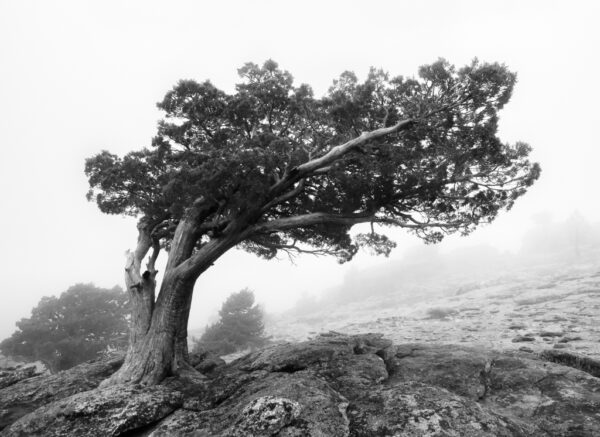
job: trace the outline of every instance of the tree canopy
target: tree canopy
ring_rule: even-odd
[[[246,288],[230,295],[223,304],[219,312],[220,320],[216,323],[207,327],[200,339],[195,344],[195,348],[210,350],[220,354],[228,354],[249,347],[255,347],[265,343],[264,333],[263,312],[259,306],[255,304],[254,293]]]
[[[499,113],[511,96],[517,77],[502,64],[475,61],[459,70],[443,59],[420,68],[416,77],[393,76],[373,67],[363,82],[352,72],[343,72],[324,97],[315,97],[310,85],[294,85],[292,75],[270,60],[261,65],[248,63],[238,70],[242,80],[231,95],[220,90],[208,81],[181,80],[157,106],[166,113],[151,146],[120,157],[105,151],[87,159],[85,169],[90,185],[88,196],[105,213],[137,216],[156,247],[170,248],[177,225],[191,208],[197,210],[193,220],[193,252],[199,256],[178,262],[196,277],[205,267],[193,269],[204,249],[209,250],[210,242],[228,235],[237,247],[270,259],[280,251],[334,254],[341,261],[349,261],[361,246],[379,253],[388,254],[395,245],[380,227],[397,226],[410,230],[428,242],[439,242],[448,233],[468,234],[479,224],[491,222],[501,209],[508,209],[540,175],[539,165],[529,161],[530,148],[526,143],[506,144],[497,137]],[[356,223],[371,223],[371,232],[351,236],[349,229]]]
[[[31,317],[21,319],[17,324],[18,330],[0,344],[0,348],[5,355],[22,358],[31,361],[42,361],[51,372],[67,369],[77,364],[97,357],[98,353],[110,347],[124,347],[127,343],[128,321],[127,296],[120,287],[105,289],[96,287],[92,284],[76,284],[57,297],[43,297],[31,313]]]

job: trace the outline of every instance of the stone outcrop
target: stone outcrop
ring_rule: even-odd
[[[395,344],[375,334],[348,336],[331,332],[302,343],[276,345],[252,353],[226,365],[211,357],[196,357],[195,368],[207,365],[204,379],[168,378],[163,385],[151,388],[131,387],[112,387],[80,393],[53,401],[22,417],[1,433],[6,436],[29,435],[60,436],[64,435],[191,436],[468,436],[600,436],[600,382],[587,362],[558,357],[558,350],[547,356],[518,351],[505,353],[453,345]],[[16,390],[28,380],[12,385]]]
[[[19,367],[0,370],[0,389],[8,387],[22,380],[30,378],[34,376],[41,375],[41,372],[38,372],[35,366],[22,366],[24,367]]]
[[[123,361],[123,356],[119,355],[104,359],[81,364],[70,369],[53,375],[41,375],[19,381],[0,390],[0,430],[20,417],[48,403],[82,392],[96,388],[101,381],[116,371]]]
[[[149,387],[131,386],[113,386],[79,393],[44,406],[13,424],[3,435],[10,436],[71,436],[84,437],[107,436],[117,436],[152,423],[168,415],[183,404],[183,395],[162,386]]]

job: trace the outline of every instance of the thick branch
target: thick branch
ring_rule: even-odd
[[[138,224],[138,241],[135,251],[128,251],[125,272],[125,281],[131,302],[130,345],[131,348],[139,339],[143,337],[149,328],[154,307],[155,291],[156,286],[154,265],[158,256],[159,249],[158,242],[150,236],[155,225],[142,218]],[[152,246],[153,252],[148,262],[148,269],[150,273],[141,274],[141,262]]]
[[[172,273],[177,276],[187,279],[191,279],[195,280],[199,275],[207,269],[222,255],[228,250],[236,245],[243,239],[242,235],[246,236],[246,232],[243,233],[223,235],[222,237],[214,238],[209,241],[174,269]]]
[[[414,218],[410,218],[411,223],[387,217],[378,217],[376,214],[369,212],[345,215],[340,215],[324,213],[312,213],[286,218],[277,219],[255,225],[251,227],[247,230],[247,238],[251,235],[266,233],[280,232],[296,228],[300,228],[323,224],[351,225],[369,222],[387,224],[409,229],[438,228],[458,228],[467,224],[467,222],[462,220],[451,222],[418,222]]]
[[[160,250],[160,245],[158,240],[154,238],[152,248],[153,250],[151,255],[148,260],[147,265],[147,270],[149,274],[152,278],[155,278],[158,272],[155,267],[156,263]]]
[[[270,208],[293,198],[300,194],[303,190],[305,186],[305,179],[301,179],[296,187],[290,191],[274,199],[269,202],[261,209],[261,213],[267,212]]]
[[[146,220],[143,217],[138,224],[138,239],[136,247],[133,251],[128,251],[125,269],[125,280],[128,291],[129,290],[139,287],[142,281],[141,266],[142,261],[152,246],[153,243],[150,234],[150,226]]]
[[[204,199],[198,199],[186,212],[183,218],[179,221],[173,237],[166,270],[171,270],[190,257],[201,234],[200,229],[202,222],[217,210],[219,204],[205,202]]]
[[[296,167],[296,171],[302,175],[309,174],[319,169],[329,166],[353,149],[368,142],[381,137],[387,135],[405,130],[411,127],[416,121],[412,119],[407,119],[401,121],[390,127],[382,128],[369,132],[364,133],[357,137],[341,145],[335,146],[324,155],[320,157],[307,162]]]
[[[310,213],[286,218],[276,219],[267,222],[256,224],[248,229],[248,235],[277,232],[296,228],[312,226],[320,224],[328,224],[351,225],[372,221],[375,217],[372,213],[355,214],[345,215],[339,215],[324,213]]]

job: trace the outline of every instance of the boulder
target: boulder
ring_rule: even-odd
[[[220,367],[225,365],[227,363],[216,354],[210,351],[204,350],[190,354],[190,364],[197,370],[201,373],[208,376],[215,370]]]
[[[577,369],[581,370],[600,379],[600,360],[594,359],[580,354],[564,351],[546,350],[541,353],[541,357],[546,360],[565,365]]]
[[[20,367],[9,369],[0,370],[0,389],[8,387],[22,380],[30,378],[34,376],[41,375],[37,370],[35,366],[31,366],[27,367]]]
[[[23,436],[66,437],[71,436],[86,437],[123,435],[127,431],[143,427],[165,417],[183,404],[183,396],[179,393],[162,386],[149,387],[133,386],[113,386],[80,393],[46,405],[21,418],[2,433],[4,437]]]
[[[482,408],[516,424],[524,423],[535,428],[530,435],[571,436],[591,436],[600,435],[600,418],[595,415],[600,407],[600,380],[581,370],[549,362],[547,356],[552,356],[558,361],[557,355],[565,352],[555,350],[539,357],[526,353],[499,352],[452,346],[408,345],[399,347],[392,363],[393,373],[392,380],[420,382],[430,386],[443,388],[466,399],[476,401]]]
[[[77,393],[87,391],[97,387],[101,381],[116,371],[123,362],[123,355],[119,355],[83,363],[68,370],[52,375],[41,375],[21,380],[0,390],[0,430],[19,418],[36,409],[53,401],[61,399]]]

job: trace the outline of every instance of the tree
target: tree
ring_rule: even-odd
[[[336,255],[342,262],[350,260],[361,246],[386,256],[395,245],[381,230],[392,225],[410,230],[428,242],[436,242],[452,232],[467,234],[480,224],[490,222],[501,209],[509,209],[539,175],[539,166],[527,160],[531,148],[524,143],[504,144],[497,136],[498,112],[509,100],[517,77],[503,65],[475,62],[458,70],[443,60],[421,67],[417,78],[392,77],[380,70],[372,69],[363,83],[351,72],[342,73],[323,98],[315,98],[309,85],[294,86],[292,76],[269,59],[262,67],[249,62],[239,70],[242,81],[230,95],[208,82],[181,80],[158,105],[166,114],[150,147],[120,157],[105,151],[87,159],[85,170],[91,187],[87,197],[96,202],[102,213],[138,216],[138,243],[126,261],[126,283],[132,304],[132,327],[129,347],[124,364],[104,385],[119,383],[156,384],[166,376],[192,370],[187,361],[187,322],[195,280],[226,252],[235,246],[270,260],[280,251]],[[156,259],[163,248],[169,253],[166,268],[156,299]],[[372,231],[350,236],[353,224],[370,223]],[[148,254],[147,269],[142,271],[142,262]]]
[[[127,297],[121,288],[105,289],[96,287],[92,284],[75,284],[58,297],[43,297],[32,311],[30,318],[24,318],[17,322],[18,330],[0,344],[0,348],[4,354],[15,357],[19,357],[29,361],[42,361],[52,373],[69,368],[84,361],[97,357],[97,353],[110,347],[126,347],[128,324],[127,318],[129,311],[127,304]]]
[[[210,350],[221,355],[232,353],[248,347],[255,347],[264,344],[265,340],[264,334],[263,313],[260,307],[255,304],[254,293],[246,288],[236,293],[231,294],[223,304],[219,312],[220,320],[216,323],[207,327],[200,339],[195,344],[195,348]]]

